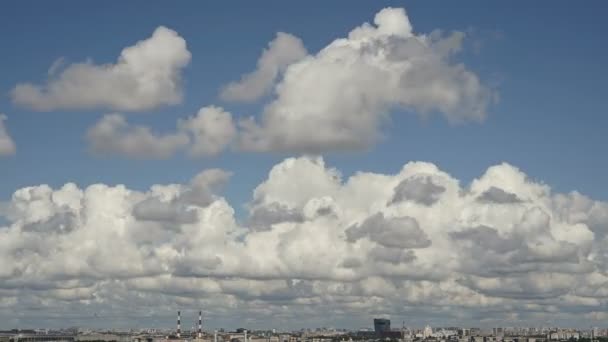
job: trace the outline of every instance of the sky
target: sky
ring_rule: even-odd
[[[608,53],[604,2],[518,1],[508,3],[419,1],[247,2],[144,2],[7,1],[0,10],[0,41],[5,47],[0,65],[0,327],[171,327],[178,309],[193,319],[202,308],[207,327],[296,328],[323,326],[350,328],[371,327],[372,317],[387,317],[407,325],[596,325],[608,319],[608,248],[608,183],[606,86]]]

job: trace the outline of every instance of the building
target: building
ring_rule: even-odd
[[[390,322],[390,320],[388,319],[375,318],[374,321],[374,330],[376,334],[381,335],[382,333],[389,332],[391,331]]]
[[[433,331],[432,329],[428,324],[424,329],[423,334],[424,339],[429,338],[433,336]]]
[[[81,342],[132,342],[132,336],[126,335],[107,334],[97,333],[91,334],[80,334],[76,336],[76,341]]]
[[[9,341],[12,342],[75,342],[75,335],[59,335],[51,334],[47,335],[37,334],[18,334],[10,337]]]

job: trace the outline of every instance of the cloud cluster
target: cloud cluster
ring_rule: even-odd
[[[477,76],[463,65],[452,60],[452,56],[460,50],[465,33],[455,32],[444,36],[439,30],[428,34],[415,34],[404,8],[386,8],[376,14],[373,25],[366,23],[352,30],[346,38],[336,39],[317,53],[301,58],[299,48],[284,49],[299,52],[292,55],[294,61],[285,67],[282,77],[276,86],[274,100],[267,104],[259,121],[252,118],[242,122],[241,146],[244,150],[259,151],[321,152],[328,150],[347,150],[367,148],[381,138],[383,124],[387,121],[392,110],[414,111],[423,115],[433,112],[443,113],[449,121],[482,120],[486,114],[486,108],[493,101],[494,93],[482,84]],[[229,98],[254,99],[264,93],[281,66],[274,55],[279,54],[279,36],[264,53],[258,63],[258,70],[226,88],[224,94]],[[256,84],[258,91],[251,91]]]
[[[26,83],[18,84],[12,91],[12,98],[15,103],[38,111],[50,111],[60,109],[92,109],[100,107],[123,111],[138,111],[151,109],[163,105],[170,105],[180,103],[182,99],[181,78],[182,70],[189,64],[191,57],[186,45],[186,41],[173,30],[160,26],[153,32],[152,36],[122,50],[117,62],[113,64],[95,64],[91,61],[71,64],[63,68],[61,59],[52,65],[49,71],[49,78],[44,85]]]
[[[15,154],[16,150],[16,146],[13,140],[9,134],[3,122],[8,118],[4,114],[0,113],[0,156],[6,156]]]
[[[130,125],[122,115],[109,114],[88,131],[89,148],[98,154],[115,154],[138,158],[167,158],[186,148],[190,157],[217,155],[235,138],[239,151],[266,152],[270,151],[320,153],[335,150],[352,150],[367,149],[383,137],[383,126],[389,120],[391,111],[411,111],[423,115],[442,113],[449,121],[482,120],[495,95],[491,89],[483,85],[475,73],[453,59],[461,49],[464,32],[446,34],[436,30],[428,34],[415,34],[404,8],[386,8],[376,13],[373,24],[365,23],[351,30],[347,37],[336,39],[314,54],[309,54],[301,39],[280,31],[258,58],[256,69],[222,88],[220,98],[226,101],[251,102],[273,93],[259,117],[240,118],[235,125],[230,115],[201,115],[179,123],[176,132],[165,134],[155,133],[151,127]],[[185,40],[172,30],[161,26],[149,38],[124,49],[115,64],[96,65],[89,61],[66,66],[63,59],[56,61],[49,70],[49,78],[44,86],[27,83],[17,85],[12,92],[13,102],[40,111],[106,108],[119,111],[142,111],[169,104],[176,104],[182,101],[181,74],[192,58]]]
[[[254,317],[264,324],[269,317],[287,322],[313,322],[330,307],[334,317],[348,317],[353,327],[366,323],[372,314],[405,316],[422,311],[429,317],[452,319],[493,317],[501,319],[543,320],[548,315],[573,318],[584,311],[587,319],[604,319],[603,309],[608,305],[608,203],[596,201],[578,193],[554,194],[548,185],[532,181],[516,167],[504,163],[489,168],[467,186],[429,162],[409,162],[396,174],[361,172],[345,177],[318,157],[289,158],[273,167],[265,180],[254,189],[245,217],[239,217],[220,191],[232,173],[214,168],[202,171],[186,184],[157,184],[142,192],[122,185],[94,184],[82,189],[71,182],[55,190],[46,184],[18,189],[7,203],[0,203],[0,321],[19,326],[14,307],[25,308],[49,318],[80,319],[92,311],[104,318],[172,315],[176,307],[203,308],[213,317]],[[243,151],[317,152],[367,148],[382,137],[382,128],[393,110],[443,114],[449,121],[482,120],[495,94],[470,70],[452,58],[462,48],[463,32],[415,34],[404,9],[386,8],[376,14],[373,24],[365,23],[311,55],[299,38],[281,31],[262,53],[255,70],[222,88],[222,100],[248,102],[272,95],[260,117],[236,121],[230,112],[215,106],[202,107],[195,115],[176,121],[175,130],[160,132],[146,126],[131,123],[121,114],[105,114],[86,134],[90,149],[94,154],[163,159],[182,152],[192,157],[215,156],[235,144]],[[110,108],[121,112],[140,111],[182,102],[181,75],[191,58],[184,39],[168,28],[158,27],[151,37],[123,50],[116,64],[97,65],[89,61],[65,66],[62,59],[52,65],[45,85],[21,84],[12,89],[13,102],[37,110]],[[0,155],[15,154],[15,146],[0,116]]]
[[[68,310],[93,310],[111,315],[171,315],[176,306],[195,309],[202,305],[212,317],[245,313],[261,320],[278,317],[287,322],[313,322],[321,311],[330,307],[337,317],[361,317],[352,324],[366,324],[368,317],[379,313],[401,316],[426,309],[428,316],[451,320],[489,316],[503,320],[509,317],[544,321],[548,315],[575,318],[579,312],[601,312],[608,303],[608,252],[605,235],[608,230],[608,203],[595,201],[577,193],[556,194],[546,185],[529,180],[524,173],[509,164],[494,165],[469,185],[463,186],[459,181],[428,162],[409,162],[396,175],[359,172],[346,178],[318,157],[289,158],[273,167],[266,179],[254,189],[246,218],[237,220],[233,207],[218,193],[231,174],[215,169],[203,171],[188,184],[155,185],[143,193],[120,185],[95,184],[83,189],[69,183],[56,190],[44,185],[18,189],[3,212],[8,222],[0,230],[0,317],[12,318],[12,307],[28,305],[50,315],[69,314]]]
[[[201,108],[196,115],[178,121],[174,132],[163,134],[153,133],[149,127],[129,124],[121,114],[109,114],[104,116],[92,127],[87,131],[87,138],[91,151],[98,155],[120,155],[140,159],[164,159],[170,157],[180,150],[186,150],[190,156],[199,157],[217,155],[229,146],[237,133],[230,113],[219,107],[209,106]]]

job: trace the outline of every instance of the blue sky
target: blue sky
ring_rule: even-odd
[[[235,123],[252,115],[261,124],[266,107],[276,96],[271,92],[248,104],[225,100],[219,93],[227,85],[255,69],[257,59],[279,31],[298,37],[311,56],[365,22],[373,23],[374,15],[385,7],[404,7],[416,37],[441,29],[445,38],[454,30],[466,33],[459,52],[447,58],[446,65],[475,76],[496,99],[485,107],[483,119],[451,122],[440,104],[432,104],[428,115],[419,115],[420,102],[411,102],[408,111],[388,100],[389,115],[371,121],[379,125],[382,138],[350,149],[316,148],[325,163],[301,157],[295,164],[302,169],[290,176],[331,174],[329,167],[340,170],[344,181],[361,171],[400,177],[421,172],[448,177],[434,169],[418,165],[400,173],[405,164],[416,160],[431,163],[453,178],[441,186],[448,195],[454,179],[472,196],[497,188],[516,197],[509,206],[529,202],[529,211],[559,199],[538,189],[545,183],[555,195],[578,191],[590,200],[584,220],[579,222],[556,209],[546,209],[554,222],[570,217],[563,225],[583,223],[590,228],[567,241],[583,246],[590,230],[594,246],[602,242],[607,214],[602,214],[608,200],[607,115],[608,46],[604,43],[608,25],[604,17],[608,6],[604,1],[542,1],[532,2],[358,1],[255,2],[243,1],[202,2],[80,2],[68,1],[5,1],[0,11],[0,41],[4,47],[0,69],[0,113],[6,114],[5,128],[16,146],[16,153],[0,157],[0,223],[13,222],[12,231],[26,231],[29,224],[39,225],[36,231],[65,218],[60,204],[52,205],[59,213],[34,215],[32,211],[17,212],[17,201],[10,200],[16,190],[45,183],[55,190],[73,181],[81,190],[92,184],[123,185],[142,193],[155,184],[192,184],[183,193],[196,193],[206,205],[218,203],[215,184],[224,183],[222,194],[235,212],[236,227],[225,236],[254,236],[239,230],[251,223],[257,208],[266,215],[281,204],[282,215],[304,225],[307,207],[279,186],[280,172],[269,177],[272,166],[290,164],[283,159],[302,156],[302,148],[275,148],[251,152],[245,146],[226,148],[216,154],[192,157],[179,152],[160,159],[130,156],[118,153],[94,154],[86,133],[110,113],[119,113],[131,125],[140,125],[159,135],[190,136],[175,127],[177,122],[193,117],[202,107],[219,106],[231,114]],[[57,75],[74,63],[88,61],[96,65],[115,63],[122,50],[150,37],[159,25],[171,29],[186,41],[191,58],[180,70],[182,100],[171,104],[161,103],[131,112],[103,105],[73,108],[59,106],[47,112],[14,101],[13,90],[18,84],[44,85],[54,62],[63,59]],[[0,290],[22,286],[23,292],[6,294],[35,307],[43,304],[26,302],[30,286],[53,283],[57,278],[74,280],[101,299],[106,287],[83,276],[37,277],[7,280],[0,267]],[[349,324],[349,310],[342,308],[334,323],[356,327],[367,323],[367,314],[411,317],[413,311],[380,311],[371,308]],[[425,317],[434,322],[474,322],[495,309],[467,312],[466,318],[452,318],[430,308]],[[564,310],[571,314],[588,313],[590,319],[603,319],[607,303],[603,297],[593,309],[577,302]],[[516,319],[544,321],[539,312],[526,312],[507,289],[499,298],[508,299]],[[165,311],[147,311],[150,323],[171,315],[181,299],[164,292]],[[225,173],[207,173],[202,191],[191,179],[202,170],[215,168],[232,172],[229,182]],[[100,265],[94,278],[119,282],[125,270],[107,271]],[[257,312],[251,298],[273,301],[252,290],[236,305]],[[364,231],[366,218],[358,214],[341,220],[345,233],[356,221]],[[481,275],[472,274],[468,288],[490,297],[497,295],[472,279]],[[270,312],[283,318],[288,326],[299,326],[295,315],[277,309]],[[47,309],[36,321],[51,325],[60,324],[51,317],[59,312]],[[492,171],[487,168],[505,162],[520,169],[532,183],[521,183],[516,170],[504,165]],[[224,312],[215,321],[228,325],[243,317]],[[304,270],[277,279],[289,281],[310,276]],[[112,316],[112,306],[86,303]],[[325,181],[312,181],[295,190],[320,187]],[[139,194],[131,205],[138,220],[137,205],[146,202]],[[287,131],[275,133],[278,140],[291,144]],[[238,271],[225,269],[227,275],[252,280]],[[24,246],[24,241],[8,243],[9,226],[5,226],[7,246]],[[324,188],[318,191],[337,202],[339,197]],[[530,218],[514,208],[513,220]],[[51,298],[63,285],[48,285]],[[180,278],[183,265],[167,274]],[[71,300],[66,308],[81,310],[79,304]],[[387,208],[380,210],[386,217],[397,214]],[[285,83],[281,72],[272,86]],[[571,195],[568,206],[575,209],[576,196]],[[472,214],[486,215],[485,209],[474,208]],[[121,298],[138,299],[128,290]],[[318,323],[313,315],[301,322]],[[136,314],[127,310],[119,313],[129,317]],[[180,205],[188,195],[174,199]],[[289,282],[289,294],[298,286]],[[279,222],[266,218],[269,227]],[[372,218],[375,206],[365,212]],[[505,318],[497,315],[490,325]],[[422,219],[406,210],[402,214]],[[370,198],[382,191],[370,190]],[[378,132],[358,127],[371,135]],[[319,307],[333,309],[330,302]],[[291,71],[291,64],[280,67]],[[568,315],[556,319],[570,320]]]
[[[57,186],[71,180],[83,185],[97,182],[122,183],[141,189],[157,182],[182,182],[200,168],[215,167],[240,170],[227,189],[227,195],[237,201],[246,201],[252,189],[265,175],[269,167],[285,156],[233,153],[205,160],[194,160],[178,157],[170,161],[134,161],[121,158],[96,158],[87,153],[82,134],[106,110],[57,111],[53,113],[36,113],[13,105],[7,93],[18,83],[42,81],[54,60],[63,57],[69,62],[79,62],[89,58],[99,63],[112,63],[122,48],[148,36],[157,25],[166,25],[187,39],[193,58],[185,73],[185,100],[181,105],[165,107],[130,116],[134,121],[147,123],[159,131],[173,126],[175,118],[189,115],[205,104],[222,104],[217,95],[221,86],[253,68],[261,50],[278,30],[301,37],[309,51],[316,51],[336,37],[342,36],[359,23],[371,20],[370,14],[385,6],[405,5],[416,30],[427,33],[436,28],[471,32],[461,59],[485,81],[496,85],[501,100],[489,109],[484,123],[449,124],[436,115],[426,121],[396,113],[390,126],[385,128],[389,138],[366,153],[328,153],[328,162],[347,172],[362,170],[395,172],[408,160],[432,161],[464,180],[471,179],[487,166],[506,160],[561,191],[577,190],[599,199],[606,199],[608,183],[602,180],[608,169],[608,163],[602,155],[608,139],[604,80],[608,71],[604,66],[608,51],[601,40],[608,26],[601,17],[603,3],[598,1],[575,7],[570,2],[490,4],[482,2],[453,3],[435,2],[333,2],[329,4],[287,4],[276,1],[265,5],[230,2],[207,4],[173,4],[134,2],[127,4],[90,3],[84,8],[69,2],[31,3],[25,2],[8,2],[3,9],[0,37],[10,52],[4,54],[0,88],[3,93],[0,108],[9,118],[7,125],[18,146],[18,152],[14,157],[2,159],[0,197],[7,199],[15,189],[28,185],[46,183]],[[255,115],[259,106],[235,106],[235,115]]]

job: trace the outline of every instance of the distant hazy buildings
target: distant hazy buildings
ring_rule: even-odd
[[[182,329],[181,325],[169,329],[107,330],[80,329],[74,328],[56,330],[40,329],[0,331],[0,342],[577,342],[608,342],[608,330],[604,328],[578,329],[554,327],[498,327],[481,329],[477,328],[431,326],[406,328],[404,323],[402,327],[391,329],[390,320],[378,318],[373,320],[373,330],[368,327],[362,330],[353,331],[331,328],[304,329],[289,332],[280,329],[250,330],[239,328],[234,331],[216,330],[202,330],[202,314],[199,312],[199,326],[194,326],[190,329]],[[180,337],[176,336],[178,328],[180,329]]]

